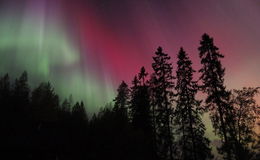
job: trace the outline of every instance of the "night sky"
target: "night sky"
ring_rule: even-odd
[[[95,111],[100,107],[114,98],[116,89],[121,80],[125,80],[129,83],[143,65],[151,72],[152,57],[157,47],[161,45],[172,58],[174,70],[178,50],[182,45],[193,60],[195,70],[200,68],[198,53],[199,42],[203,33],[207,33],[214,37],[215,43],[224,55],[223,64],[226,68],[225,83],[229,89],[260,86],[259,64],[260,60],[260,19],[260,0],[254,0],[126,0],[0,0],[0,73],[10,73],[12,78],[19,76],[23,70],[28,71],[30,83],[33,87],[43,81],[50,81],[59,95],[67,98],[71,93],[75,100],[84,100],[87,105],[89,111]]]

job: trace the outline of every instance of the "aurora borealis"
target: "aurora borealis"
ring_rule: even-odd
[[[71,94],[78,100],[83,99],[91,111],[96,111],[99,107],[112,100],[116,89],[121,80],[131,81],[132,77],[138,72],[141,66],[145,66],[150,72],[153,53],[158,46],[162,46],[175,62],[179,48],[183,46],[194,62],[194,69],[200,68],[197,49],[201,35],[205,32],[214,37],[216,44],[225,56],[223,63],[226,68],[226,84],[229,89],[246,87],[250,86],[254,87],[259,86],[260,78],[258,63],[260,58],[260,29],[260,2],[256,0],[198,0],[194,1],[186,0],[68,0],[0,0],[0,73],[11,73],[11,77],[16,77],[24,70],[28,71],[30,83],[34,86],[43,81],[50,81],[59,95],[67,97]]]

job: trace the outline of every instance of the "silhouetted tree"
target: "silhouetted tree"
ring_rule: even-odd
[[[171,57],[167,54],[163,53],[162,49],[163,48],[159,47],[153,58],[152,69],[153,67],[154,72],[150,81],[151,88],[152,94],[152,103],[154,112],[154,117],[156,121],[156,136],[158,155],[161,159],[173,159],[174,150],[172,122],[173,116],[172,118],[173,113],[172,100],[173,95],[174,81],[173,83],[174,78],[172,74],[172,65],[169,61]]]
[[[20,78],[15,80],[14,90],[14,94],[15,104],[18,110],[17,110],[18,112],[25,107],[27,107],[29,104],[29,99],[30,89],[29,89],[27,73],[25,70],[20,77]]]
[[[150,111],[150,101],[149,96],[148,87],[145,81],[147,74],[144,67],[142,67],[139,74],[137,79],[136,75],[132,83],[133,84],[131,92],[131,98],[130,105],[132,121],[133,126],[138,129],[142,130],[147,134],[151,134],[152,130],[151,118]]]
[[[81,100],[81,103],[78,102],[73,106],[72,111],[72,117],[73,117],[79,121],[80,122],[88,122],[88,116],[87,116],[83,102]]]
[[[67,98],[66,97],[61,106],[61,110],[65,112],[69,112],[67,113],[71,112],[72,108],[71,110],[71,104]]]
[[[66,98],[65,98],[63,102],[60,107],[59,112],[59,117],[58,124],[59,122],[57,129],[56,127],[59,137],[58,136],[59,144],[59,148],[61,151],[59,159],[72,159],[68,156],[71,155],[72,157],[71,152],[76,148],[74,143],[72,142],[75,142],[74,137],[76,130],[74,129],[75,125],[74,119],[72,117],[72,102]],[[82,123],[81,121],[80,123]],[[84,136],[86,136],[85,134]],[[78,135],[77,136],[78,138]]]
[[[139,73],[138,74],[138,79],[139,79],[142,86],[146,86],[147,85],[146,82],[146,78],[148,74],[143,66],[142,68],[141,66],[141,69]]]
[[[252,145],[257,139],[257,135],[254,129],[256,122],[256,121],[260,116],[260,109],[256,102],[254,98],[255,95],[259,93],[259,91],[255,88],[245,88],[244,86],[244,88],[240,90],[234,89],[232,93],[232,100],[234,108],[233,113],[233,115],[235,119],[235,131],[236,137],[235,135],[236,141],[236,158],[240,160],[249,159],[254,155],[252,147]]]
[[[146,154],[145,159],[155,159],[156,155],[155,156],[155,151],[153,139],[152,121],[151,112],[150,102],[149,87],[146,80],[146,77],[148,74],[143,66],[138,74],[138,78],[137,76],[135,76],[133,82],[132,80],[131,95],[130,105],[129,105],[131,121],[135,131],[139,133],[139,137],[143,139],[144,141],[142,142],[144,146],[143,149],[144,154]]]
[[[74,103],[71,96],[60,105],[59,98],[50,83],[42,83],[31,92],[26,71],[14,81],[10,81],[8,74],[0,77],[0,149],[2,158],[6,155],[10,159],[36,159],[49,160],[53,159],[68,160],[74,159],[79,160],[89,159],[94,160],[106,159],[121,160],[145,159],[154,160],[171,160],[175,159],[188,160],[208,160],[212,158],[210,145],[210,141],[205,137],[205,127],[202,121],[202,114],[206,111],[210,111],[210,117],[212,121],[215,133],[221,138],[222,145],[218,149],[223,158],[229,160],[244,160],[248,159],[259,160],[260,154],[260,135],[254,131],[255,124],[259,116],[260,109],[254,98],[260,88],[245,88],[231,92],[227,90],[224,84],[224,76],[225,70],[222,66],[221,60],[224,56],[220,54],[211,37],[204,33],[199,48],[202,67],[199,71],[201,83],[193,80],[193,72],[192,63],[185,51],[181,48],[178,55],[177,85],[173,82],[175,78],[172,74],[173,69],[170,56],[159,47],[155,53],[152,65],[153,72],[149,81],[145,80],[148,74],[143,66],[132,82],[131,91],[123,80],[119,86],[114,101],[114,105],[110,103],[89,119],[83,101]],[[200,88],[206,94],[205,107],[195,97]],[[176,108],[172,107],[176,101]],[[172,92],[175,88],[177,93]],[[180,145],[176,144],[175,139]]]
[[[47,83],[41,83],[37,88],[33,90],[32,95],[31,101],[32,108],[37,117],[34,117],[42,121],[51,121],[56,119],[57,117],[56,118],[57,111],[59,107],[59,99],[58,95],[54,92],[54,90],[49,82]]]
[[[55,149],[59,147],[59,132],[57,131],[59,116],[59,98],[57,94],[55,93],[53,88],[50,83],[41,83],[39,86],[32,91],[31,104],[32,116],[32,122],[33,130],[31,142],[31,147],[38,150],[38,152],[42,152],[45,151],[46,153],[45,155],[49,154],[55,157],[57,150]],[[37,159],[41,157],[41,155],[37,155]]]
[[[115,104],[114,106],[115,110],[120,110],[120,109],[124,110],[126,109],[129,102],[129,92],[128,85],[123,81],[122,81],[117,90],[118,93],[115,99],[114,98]]]
[[[72,146],[74,146],[72,149],[74,154],[74,158],[81,159],[86,159],[87,157],[86,151],[88,148],[88,118],[83,102],[75,102],[77,103],[73,106],[71,115],[72,115],[71,121],[72,125],[73,132],[72,135]]]
[[[210,142],[205,136],[205,131],[206,129],[202,121],[202,115],[204,111],[201,106],[201,101],[195,99],[195,97],[198,90],[197,82],[193,81],[193,74],[195,71],[192,67],[192,63],[185,51],[181,48],[179,52],[178,57],[177,65],[178,65],[176,73],[177,81],[176,85],[177,97],[177,104],[175,112],[175,117],[176,126],[179,126],[177,130],[180,136],[179,140],[178,140],[181,147],[180,150],[181,152],[180,159],[185,160],[201,160],[212,159],[213,157],[211,154]]]
[[[123,81],[122,81],[117,90],[117,95],[115,99],[114,100],[115,104],[114,105],[114,112],[117,113],[119,119],[121,119],[122,123],[124,123],[128,121],[128,113],[129,97],[130,91],[127,84]]]
[[[135,121],[134,123],[135,119],[134,121],[136,115],[138,102],[137,98],[139,98],[138,95],[138,91],[140,84],[140,82],[137,77],[138,76],[134,76],[134,78],[132,82],[132,85],[130,94],[130,98],[129,113],[130,120],[134,126]]]
[[[231,113],[233,109],[231,104],[230,106],[230,92],[226,91],[226,87],[224,85],[224,78],[225,70],[222,66],[220,59],[224,57],[220,52],[219,54],[219,49],[214,45],[213,38],[206,34],[204,34],[200,43],[200,47],[198,48],[199,52],[199,56],[201,59],[202,68],[199,71],[201,74],[200,78],[203,83],[201,87],[204,93],[207,93],[206,104],[206,108],[210,110],[210,117],[212,121],[215,132],[221,137],[223,144],[220,151],[224,154],[224,158],[230,160],[234,158],[233,151],[233,131],[232,124],[233,122]]]

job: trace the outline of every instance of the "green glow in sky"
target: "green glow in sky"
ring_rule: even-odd
[[[62,27],[56,23],[44,24],[44,21],[40,19],[35,19],[31,18],[25,19],[22,22],[14,19],[14,17],[9,17],[5,19],[1,18],[0,33],[0,73],[3,74],[8,72],[13,78],[17,77],[25,70],[28,72],[30,85],[34,87],[44,81],[50,81],[53,85],[56,91],[62,98],[67,97],[72,94],[74,101],[83,100],[87,106],[87,110],[92,111],[96,111],[97,108],[112,100],[114,93],[111,83],[98,78],[95,74],[82,66],[81,55],[80,50],[76,47],[74,47],[72,42]]]

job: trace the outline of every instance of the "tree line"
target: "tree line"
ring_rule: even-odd
[[[224,57],[214,43],[213,38],[206,34],[202,36],[198,50],[202,69],[198,70],[199,79],[194,79],[195,71],[192,66],[192,62],[184,49],[179,49],[175,71],[170,57],[160,46],[153,57],[152,68],[153,72],[149,75],[145,68],[141,67],[140,72],[134,76],[130,87],[123,80],[117,90],[117,94],[113,102],[108,104],[90,118],[87,113],[83,102],[73,102],[72,96],[61,101],[49,82],[41,84],[33,90],[29,87],[26,71],[12,83],[8,74],[0,77],[0,148],[1,156],[7,156],[13,158],[42,159],[46,160],[53,159],[84,159],[97,160],[101,159],[130,160],[134,159],[165,160],[206,160],[217,159],[212,152],[212,145],[209,138],[205,136],[206,127],[202,120],[203,113],[209,113],[214,132],[220,139],[221,145],[217,147],[217,152],[221,155],[220,159],[231,160],[256,160],[260,158],[260,135],[255,132],[254,128],[259,117],[260,109],[253,97],[259,92],[258,88],[248,87],[241,89],[228,90],[224,83],[225,69],[220,61]],[[197,99],[199,91],[206,95],[206,99]]]

